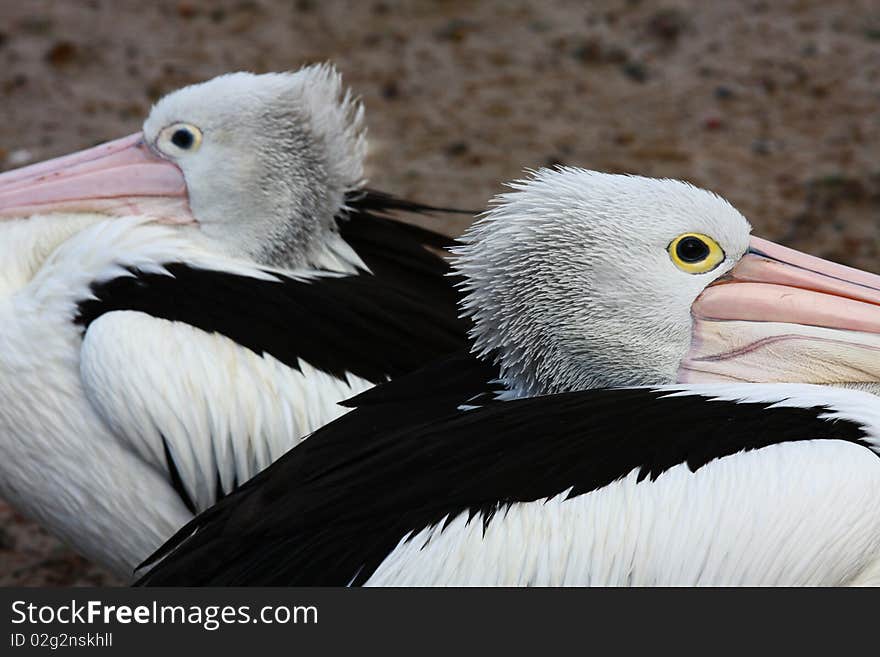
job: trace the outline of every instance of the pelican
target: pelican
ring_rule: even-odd
[[[331,68],[317,65],[292,74],[232,74],[174,92],[157,103],[138,134],[79,153],[0,175],[0,406],[0,495],[86,556],[123,577],[190,518],[260,470],[310,432],[346,411],[336,402],[465,345],[464,325],[458,318],[446,262],[432,250],[449,242],[446,237],[393,220],[389,211],[429,209],[363,188],[364,114]]]
[[[441,365],[377,387],[348,402],[357,409],[325,426],[242,487],[187,524],[145,564],[144,585],[877,585],[880,581],[880,400],[877,395],[880,335],[880,277],[807,256],[751,236],[749,223],[724,199],[684,183],[565,169],[539,171],[519,183],[464,235],[454,268],[464,277],[465,311],[473,321],[474,360],[484,365],[479,377],[461,370],[440,381]],[[474,393],[494,373],[493,392]]]

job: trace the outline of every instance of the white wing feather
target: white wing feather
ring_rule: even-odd
[[[218,480],[224,493],[255,475],[311,432],[347,411],[337,403],[372,386],[371,382],[349,375],[344,382],[301,361],[299,372],[269,355],[259,355],[221,335],[208,333],[186,324],[159,319],[140,312],[118,311],[101,316],[90,325],[83,342],[80,371],[89,401],[122,441],[134,447],[143,459],[169,475],[165,452],[166,443],[185,488],[198,511],[216,502]]]
[[[840,441],[817,440],[783,443],[714,460],[693,473],[685,463],[667,470],[654,481],[638,479],[638,470],[597,490],[567,499],[567,491],[548,500],[515,504],[495,515],[484,531],[482,513],[471,519],[467,512],[403,538],[366,583],[370,585],[589,586],[880,585],[880,459],[866,447]]]

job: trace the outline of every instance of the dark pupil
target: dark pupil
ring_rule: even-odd
[[[193,145],[194,138],[191,132],[185,129],[178,129],[173,134],[171,140],[173,144],[182,149],[188,149]]]
[[[695,237],[685,237],[679,241],[676,247],[676,252],[678,256],[683,262],[690,263],[696,263],[704,260],[709,256],[710,252],[708,245],[701,240]]]

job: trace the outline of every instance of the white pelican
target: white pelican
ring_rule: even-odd
[[[328,67],[312,67],[293,74],[232,74],[176,92],[158,102],[144,125],[143,133],[77,154],[0,175],[0,404],[0,495],[88,557],[124,576],[186,521],[279,456],[303,436],[345,411],[336,402],[465,345],[464,328],[456,313],[445,262],[428,248],[444,245],[448,238],[392,220],[386,209],[422,207],[361,189],[364,146],[361,108],[341,88],[339,76]]]
[[[880,371],[880,277],[805,256],[749,236],[749,223],[723,199],[683,183],[567,170],[541,171],[520,184],[470,230],[458,255],[478,355],[492,358],[479,378],[463,372],[440,382],[422,371],[364,393],[357,409],[322,428],[248,483],[193,520],[149,560],[143,583],[163,585],[577,585],[880,584],[880,398],[870,392],[804,383],[843,383],[875,389]],[[465,399],[494,368],[504,404],[485,396]],[[793,383],[680,383],[693,378],[733,378]],[[580,390],[604,383],[646,387]]]

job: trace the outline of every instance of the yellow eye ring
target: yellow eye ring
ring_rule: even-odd
[[[164,128],[159,134],[157,142],[157,147],[164,153],[171,156],[178,156],[183,154],[197,151],[201,144],[202,140],[202,132],[197,126],[186,123],[175,123]]]
[[[682,271],[693,274],[700,274],[708,272],[716,268],[725,258],[725,253],[718,243],[707,235],[696,233],[685,233],[677,237],[668,245],[667,250],[673,263]]]

